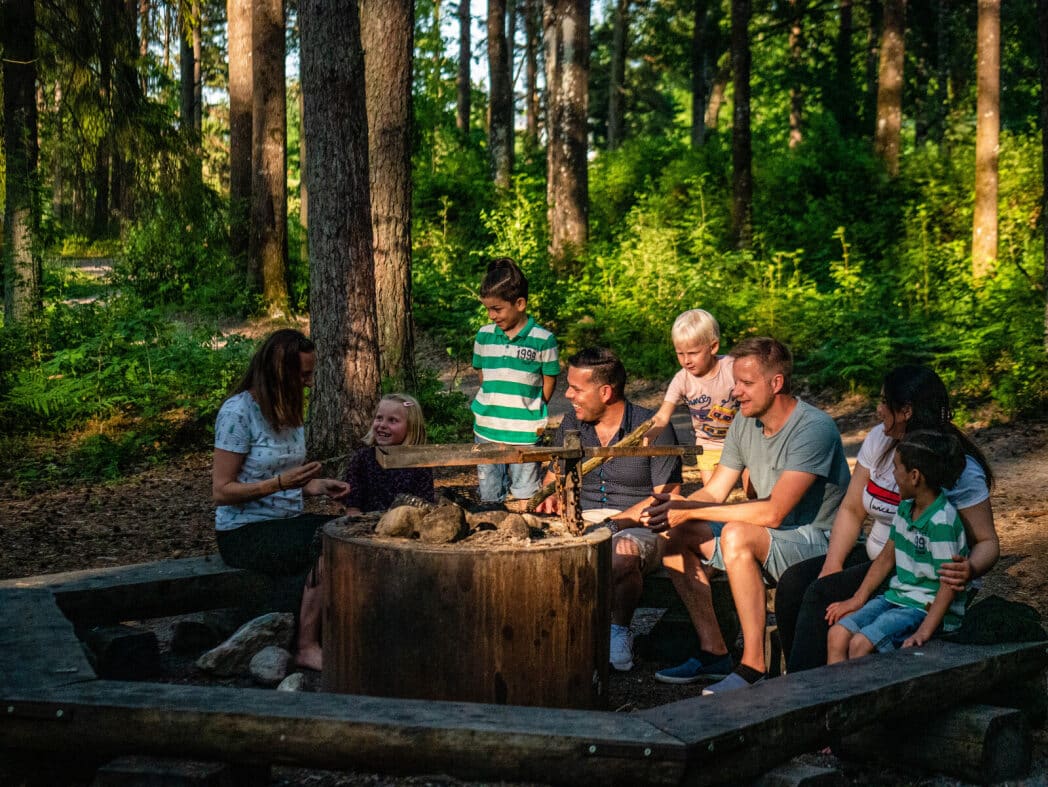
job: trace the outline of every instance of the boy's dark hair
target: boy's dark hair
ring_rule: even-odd
[[[917,469],[921,473],[929,487],[935,490],[950,489],[956,484],[965,467],[966,459],[963,447],[959,439],[953,433],[928,430],[920,430],[906,434],[896,447],[900,461],[907,470]]]
[[[780,394],[790,394],[792,389],[792,375],[793,361],[791,352],[782,342],[770,337],[749,337],[738,342],[731,350],[729,354],[733,359],[748,357],[756,357],[763,368],[768,371],[781,374],[784,378]]]
[[[521,298],[527,300],[529,287],[527,278],[516,263],[511,258],[504,257],[491,260],[488,265],[486,274],[480,286],[480,298],[494,297],[512,303]]]
[[[624,366],[618,357],[612,350],[602,347],[593,347],[584,349],[568,358],[568,365],[580,369],[590,369],[592,373],[592,380],[599,385],[610,385],[618,398],[624,398],[624,392],[626,380],[626,372]]]

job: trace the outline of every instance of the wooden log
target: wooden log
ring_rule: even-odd
[[[428,545],[412,540],[346,536],[336,523],[324,528],[325,582],[323,684],[328,691],[410,698],[435,699],[553,707],[596,708],[605,705],[609,647],[610,534],[604,528],[580,538],[494,545]]]
[[[650,418],[615,444],[614,447],[627,447],[640,444],[644,436],[651,428],[653,423]],[[556,481],[543,486],[528,501],[527,510],[534,511],[542,502],[556,491]],[[580,470],[580,477],[596,469],[607,460],[608,456],[602,456],[586,459],[582,464]]]
[[[234,766],[227,763],[130,755],[116,758],[98,769],[91,787],[233,787],[264,787],[270,783],[269,767]]]
[[[1020,710],[984,705],[966,705],[961,707],[940,709],[930,716],[922,714],[919,718],[877,724],[843,739],[840,746],[840,754],[848,758],[874,761],[895,767],[904,766],[926,772],[949,774],[968,782],[987,784],[1024,777],[1029,770],[1032,750],[1032,737],[1024,715]]]
[[[228,567],[217,554],[211,556],[161,561],[113,568],[68,572],[0,581],[0,589],[39,588],[52,591],[62,611],[78,625],[92,625],[175,615],[203,610],[231,607],[254,602],[270,593],[273,581],[264,574]]]
[[[495,443],[477,443],[473,444],[448,444],[402,445],[377,448],[375,456],[379,465],[385,469],[394,469],[424,467],[470,466],[484,464],[500,464],[548,461],[553,458],[570,457],[580,457],[582,453],[561,447],[511,445]]]
[[[0,606],[3,610],[3,627],[0,631],[0,684],[16,685],[28,688],[51,688],[79,681],[96,680],[96,675],[75,635],[74,626],[63,616],[50,592],[43,589],[16,589],[0,592]]]

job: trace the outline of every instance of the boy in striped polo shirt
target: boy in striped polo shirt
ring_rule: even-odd
[[[547,422],[547,404],[553,394],[559,369],[557,341],[554,335],[537,324],[527,313],[528,281],[518,266],[509,258],[499,258],[490,262],[480,289],[480,299],[492,322],[479,330],[475,340],[472,364],[480,376],[480,388],[471,406],[475,421],[475,440],[479,443],[490,442],[514,445],[534,445]],[[508,495],[521,500],[529,499],[539,488],[539,467],[537,463],[478,465],[479,494],[483,503],[502,503]]]
[[[907,434],[895,448],[894,474],[902,500],[892,523],[891,538],[870,567],[862,584],[852,599],[829,605],[825,619],[831,624],[827,640],[829,664],[878,652],[887,652],[901,647],[922,646],[941,628],[947,632],[959,626],[964,612],[965,597],[938,579],[938,567],[968,553],[963,523],[942,489],[954,487],[965,466],[965,456],[959,440],[953,434],[924,430]],[[895,569],[887,592],[867,601],[888,576]]]

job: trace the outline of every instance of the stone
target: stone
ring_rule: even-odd
[[[294,614],[273,612],[262,615],[244,624],[226,641],[203,654],[196,662],[196,666],[203,671],[222,677],[229,677],[243,674],[248,668],[251,660],[257,652],[270,645],[275,645],[286,649],[290,646],[295,624]]]
[[[524,539],[528,539],[530,535],[529,527],[523,516],[514,512],[502,519],[498,526],[498,531],[513,538]]]
[[[466,513],[466,521],[470,528],[474,530],[481,529],[489,529],[498,528],[502,521],[511,514],[502,508],[497,510],[485,510]]]
[[[426,514],[425,510],[412,506],[399,506],[388,511],[381,517],[375,529],[376,535],[390,537],[411,538],[419,529]]]
[[[158,640],[154,631],[121,624],[91,628],[83,638],[90,651],[96,673],[103,678],[115,680],[139,680],[157,675],[161,670]]]
[[[431,502],[412,494],[406,493],[398,493],[394,498],[390,506],[391,509],[402,506],[410,506],[428,512],[436,506]]]
[[[459,506],[452,504],[438,506],[424,517],[418,528],[419,537],[423,542],[437,544],[450,543],[466,535],[465,511]]]
[[[265,686],[276,686],[286,677],[288,665],[291,657],[289,652],[283,648],[271,645],[264,648],[254,655],[249,663],[249,671],[253,679],[258,683]]]
[[[296,692],[300,692],[304,690],[306,685],[305,675],[300,672],[294,672],[286,676],[277,686],[277,691]]]

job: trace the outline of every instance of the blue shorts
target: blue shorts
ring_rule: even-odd
[[[884,595],[878,595],[866,603],[862,608],[838,621],[838,624],[854,634],[861,634],[873,643],[875,650],[879,652],[890,652],[900,647],[905,640],[919,628],[927,614],[925,610],[913,607],[898,606],[887,601]]]
[[[793,565],[807,559],[823,555],[827,552],[829,531],[809,525],[785,530],[768,528],[771,541],[767,558],[762,567],[766,574],[777,581],[786,570]],[[708,522],[714,534],[714,552],[705,563],[714,568],[725,570],[720,541],[720,534],[724,523]]]

